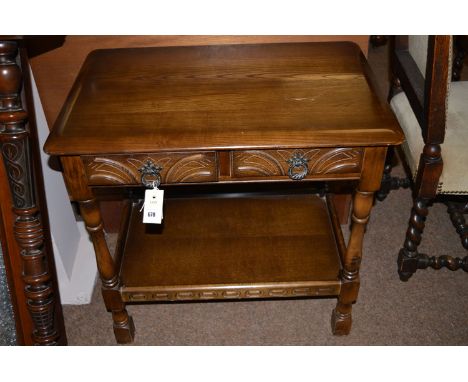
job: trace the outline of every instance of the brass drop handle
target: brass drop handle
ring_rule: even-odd
[[[307,175],[309,170],[308,167],[308,159],[301,154],[296,152],[291,158],[287,160],[289,164],[288,174],[291,179],[296,180],[301,180]]]
[[[141,182],[144,186],[148,188],[155,187],[159,187],[161,183],[161,177],[160,173],[162,169],[162,167],[158,165],[155,165],[152,161],[148,159],[144,166],[138,170],[141,174]]]

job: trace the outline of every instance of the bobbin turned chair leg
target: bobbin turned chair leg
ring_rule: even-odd
[[[449,213],[452,223],[460,237],[461,242],[463,247],[468,250],[468,226],[465,219],[464,214],[468,213],[468,202],[464,203],[456,203],[450,201],[446,203],[447,207],[447,212]]]
[[[418,263],[419,255],[417,250],[425,227],[425,221],[428,214],[428,207],[427,209],[428,199],[416,198],[411,212],[403,248],[400,250],[397,263],[398,263],[398,272],[399,276],[402,281],[408,281],[411,276],[415,273],[418,268]]]
[[[394,149],[392,146],[388,151],[380,188],[376,193],[376,199],[379,201],[384,201],[388,195],[391,190],[396,190],[400,188],[408,189],[411,183],[408,177],[403,178],[392,176],[391,173],[393,167]]]

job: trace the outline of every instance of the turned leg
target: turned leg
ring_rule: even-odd
[[[385,199],[390,191],[391,174],[393,158],[394,156],[394,149],[392,148],[388,150],[384,169],[380,188],[376,194],[376,199],[380,201],[386,200]]]
[[[452,223],[460,237],[462,245],[466,249],[468,249],[468,226],[465,221],[464,214],[468,212],[468,203],[463,203],[447,202],[447,211],[450,215]]]
[[[398,263],[398,273],[402,281],[407,281],[417,269],[425,269],[429,267],[437,270],[445,267],[453,271],[460,269],[468,272],[468,255],[463,258],[453,257],[449,255],[433,256],[428,256],[427,254],[419,253],[417,249],[421,241],[421,237],[425,226],[425,221],[428,214],[428,199],[417,198],[412,209],[404,246],[399,252]],[[462,228],[466,226],[452,216],[452,222],[463,232]],[[463,227],[460,229],[460,223]]]
[[[381,183],[380,188],[376,194],[376,199],[383,202],[391,190],[396,190],[400,188],[408,188],[410,185],[410,181],[408,178],[404,178],[392,177],[391,173],[393,166],[394,149],[392,146],[388,151]]]
[[[416,198],[411,212],[409,223],[403,248],[400,250],[398,258],[398,273],[402,281],[407,281],[418,268],[418,257],[419,255],[417,249],[421,241],[421,237],[425,226],[425,221],[428,214],[428,207],[427,209],[428,199]]]
[[[455,81],[459,81],[461,77],[461,72],[463,68],[463,64],[465,55],[464,51],[460,50],[458,51],[457,51],[455,56],[453,60],[452,75],[452,80]]]
[[[374,48],[386,45],[388,41],[388,37],[383,35],[371,35],[370,38],[370,42],[371,44]]]
[[[351,233],[345,257],[341,276],[342,282],[341,291],[339,296],[337,305],[332,315],[332,326],[333,334],[338,335],[344,335],[349,334],[351,327],[352,320],[351,316],[352,304],[356,301],[358,294],[360,281],[359,280],[359,269],[361,260],[362,244],[364,234],[366,226],[373,203],[373,192],[363,192],[358,190],[354,198],[352,217],[352,224]]]
[[[118,343],[129,343],[133,341],[134,335],[134,326],[132,318],[127,313],[119,291],[120,283],[118,272],[118,267],[110,253],[105,239],[102,220],[98,202],[96,200],[92,191],[87,184],[87,179],[82,161],[79,156],[61,157],[64,178],[69,192],[72,199],[78,201],[80,206],[80,210],[94,247],[99,272],[102,283],[102,294],[107,309],[112,312],[114,327],[114,333]]]
[[[84,201],[80,201],[80,210],[88,231],[90,235],[94,246],[99,273],[102,281],[102,293],[106,308],[112,312],[114,332],[116,339],[118,343],[129,343],[133,341],[134,335],[134,326],[132,318],[129,316],[125,308],[125,304],[122,300],[119,290],[119,279],[117,267],[109,251],[105,240],[101,216],[98,204],[95,199]]]
[[[353,200],[352,223],[350,237],[344,258],[342,262],[341,281],[341,288],[336,307],[332,313],[332,320],[331,322],[333,334],[338,335],[346,335],[350,333],[352,322],[351,312],[352,310],[352,305],[357,300],[360,282],[359,277],[359,272],[361,260],[363,239],[367,224],[373,204],[374,198],[374,192],[379,188],[386,155],[386,148],[367,148],[364,155],[361,180]]]
[[[435,256],[429,256],[425,254],[418,253],[417,249],[421,241],[421,236],[423,232],[428,211],[428,202],[436,197],[438,180],[442,171],[443,164],[441,156],[440,145],[434,144],[426,144],[421,155],[415,188],[416,195],[403,248],[400,250],[398,260],[398,272],[402,281],[407,281],[417,269],[424,269],[430,267],[434,269],[438,269],[445,267],[453,271],[460,269],[468,272],[468,255],[463,258],[453,257],[449,255]],[[461,237],[464,245],[466,240],[467,230],[461,211],[460,212],[455,204],[449,204],[449,211],[452,221]],[[461,210],[466,211],[466,206]]]
[[[403,247],[399,252],[398,259],[398,273],[402,281],[407,281],[418,268],[426,268],[431,265],[427,255],[419,254],[417,249],[421,241],[421,237],[425,226],[425,221],[428,214],[428,205],[430,201],[434,199],[437,193],[437,189],[438,181],[442,172],[443,164],[441,153],[440,145],[434,144],[425,144],[423,151],[421,155],[414,190],[414,201]]]
[[[387,101],[390,102],[393,97],[394,96],[398,93],[402,91],[401,86],[400,80],[398,78],[395,74],[392,74],[391,77],[391,81],[388,94]]]

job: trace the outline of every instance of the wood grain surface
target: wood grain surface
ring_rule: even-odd
[[[223,299],[313,296],[338,296],[338,304],[332,315],[332,332],[338,335],[348,334],[351,328],[351,309],[357,298],[363,237],[373,200],[373,192],[379,188],[387,146],[401,143],[403,135],[388,105],[381,103],[370,86],[368,64],[357,45],[347,42],[329,43],[247,44],[96,50],[88,56],[47,141],[45,151],[61,157],[66,182],[71,198],[79,202],[82,215],[95,247],[106,307],[112,312],[115,336],[119,344],[133,341],[134,325],[124,305],[133,301]],[[140,223],[139,204],[135,204],[129,221],[124,219],[122,233],[129,231],[125,240],[119,240],[117,255],[112,257],[104,239],[101,216],[95,186],[134,185],[139,173],[158,178],[162,167],[157,160],[168,157],[167,173],[160,177],[180,183],[189,175],[200,174],[197,165],[194,171],[192,155],[206,155],[214,159],[206,163],[221,184],[232,178],[232,185],[246,181],[269,183],[273,192],[277,178],[296,182],[308,176],[316,180],[346,181],[359,178],[352,215],[354,223],[346,250],[333,208],[329,217],[325,200],[313,195],[244,195],[167,198],[163,225],[149,227]],[[176,164],[188,158],[189,167]]]
[[[160,35],[155,36],[55,36],[55,41],[42,41],[45,39],[36,39],[31,42],[30,50],[42,52],[31,59],[31,65],[47,120],[50,128],[52,127],[79,71],[87,55],[92,51],[96,49],[147,47],[192,45],[199,45],[256,43],[291,42],[347,41],[352,41],[358,44],[362,51],[367,57],[368,41],[368,35],[333,35],[305,36],[297,35],[293,36],[277,35],[250,36],[246,35],[241,36],[211,35]],[[51,46],[58,43],[62,46],[44,53],[44,45]]]
[[[164,222],[162,226],[144,225],[141,221],[140,205],[136,204],[133,209],[124,253],[121,278],[124,293],[146,296],[145,300],[156,299],[175,299],[265,297],[290,297],[295,295],[330,295],[339,291],[339,277],[340,263],[325,202],[314,195],[270,196],[220,198],[167,199],[165,203]],[[167,298],[157,297],[156,293],[168,293]],[[309,288],[309,293],[304,292],[303,288]],[[205,295],[200,292],[211,292]]]
[[[45,146],[46,151],[55,155],[118,153],[222,149],[257,149],[278,147],[301,148],[342,145],[355,146],[396,144],[401,142],[402,134],[390,109],[381,104],[369,87],[362,68],[365,64],[359,48],[354,43],[295,43],[287,44],[223,45],[211,46],[98,50],[89,55]]]

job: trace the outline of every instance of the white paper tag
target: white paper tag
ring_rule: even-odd
[[[157,188],[147,189],[145,195],[143,209],[143,223],[161,224],[163,217],[163,205],[164,191]]]

